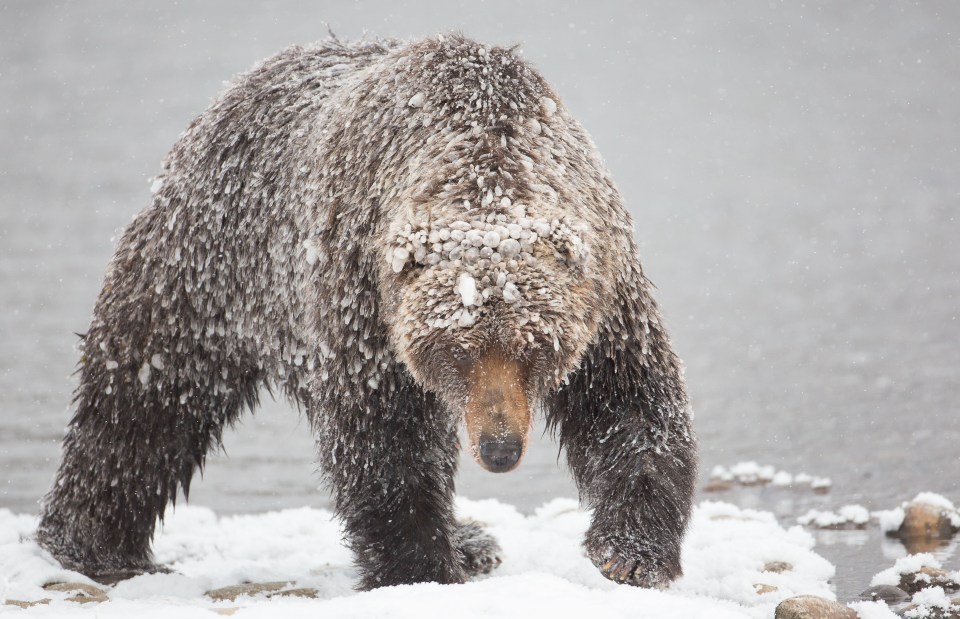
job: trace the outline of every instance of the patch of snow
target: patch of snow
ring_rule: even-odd
[[[883,601],[858,601],[847,605],[857,613],[859,619],[899,619],[899,616],[892,611]]]
[[[902,507],[898,507],[891,510],[883,510],[874,512],[873,515],[878,521],[881,529],[884,533],[895,531],[899,529],[905,517],[905,512]]]
[[[947,596],[943,588],[939,586],[936,586],[923,589],[914,594],[911,601],[921,606],[925,606],[931,608],[949,609],[951,605],[951,601]]]
[[[52,598],[51,604],[20,611],[26,615],[73,616],[94,614],[104,618],[140,616],[210,617],[212,609],[238,607],[246,617],[419,617],[447,615],[453,607],[462,618],[538,615],[562,617],[591,616],[601,607],[605,617],[653,616],[671,618],[768,618],[782,599],[799,593],[833,598],[828,582],[835,568],[812,551],[814,539],[800,527],[781,528],[772,514],[741,509],[729,504],[708,502],[696,507],[684,548],[684,576],[665,591],[620,586],[605,579],[584,555],[579,543],[589,524],[589,515],[572,499],[554,499],[526,517],[502,502],[458,500],[457,515],[485,523],[502,544],[504,563],[490,575],[461,585],[416,584],[358,593],[352,589],[357,579],[350,554],[341,542],[342,530],[329,511],[305,508],[260,514],[219,517],[207,508],[185,506],[168,510],[153,547],[157,561],[172,568],[175,573],[142,575],[108,588],[109,602],[87,606],[64,601],[68,595],[41,589],[49,581],[94,583],[76,573],[63,570],[31,540],[38,520],[0,509],[0,598],[27,600]],[[215,602],[201,595],[203,591],[244,582],[291,581],[295,586],[316,588],[319,599],[245,597],[233,602]],[[772,560],[788,561],[795,569],[779,574],[761,572],[763,564]],[[777,592],[759,596],[752,585],[760,580],[779,587]]]
[[[836,512],[812,509],[802,516],[798,517],[798,523],[802,525],[811,525],[822,528],[835,528],[849,525],[858,526],[864,526],[869,522],[870,514],[867,509],[859,505],[848,505],[842,507]]]
[[[956,510],[954,503],[945,497],[939,494],[931,492],[921,492],[909,503],[915,503],[926,504],[941,508],[948,511],[955,512]]]
[[[721,465],[714,466],[709,477],[713,479],[734,482],[746,485],[761,484],[771,484],[777,486],[808,485],[814,489],[829,488],[832,484],[831,478],[823,477],[815,477],[805,473],[801,473],[794,475],[784,471],[779,471],[770,465],[761,465],[754,461],[742,461],[728,468]]]

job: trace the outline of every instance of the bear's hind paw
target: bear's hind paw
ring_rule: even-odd
[[[502,551],[498,542],[480,523],[473,521],[457,522],[455,534],[456,547],[464,570],[469,577],[490,573],[502,563],[501,556]]]

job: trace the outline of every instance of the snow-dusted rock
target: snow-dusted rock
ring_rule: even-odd
[[[838,602],[815,596],[796,596],[785,600],[778,605],[775,612],[775,619],[859,619],[856,611]]]

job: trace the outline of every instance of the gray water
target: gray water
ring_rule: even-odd
[[[925,489],[960,502],[960,115],[960,4],[950,1],[911,5],[887,3],[664,2],[660,3],[444,2],[408,5],[380,2],[217,2],[171,8],[165,3],[11,2],[0,5],[0,508],[34,513],[55,472],[73,381],[75,332],[84,331],[116,231],[149,201],[149,180],[180,131],[238,71],[292,43],[306,43],[325,36],[328,23],[343,39],[371,35],[409,37],[456,29],[494,44],[519,44],[593,135],[633,212],[645,270],[654,281],[677,348],[684,359],[702,447],[703,469],[748,459],[834,479],[828,495],[758,489],[713,497],[774,511],[788,525],[809,507],[836,508],[855,501],[872,509],[889,508]],[[227,455],[214,456],[190,500],[225,513],[330,504],[318,484],[307,423],[284,403],[269,403],[225,437]],[[528,511],[550,498],[576,494],[548,436],[538,442],[518,472],[495,477],[464,458],[457,490],[470,498],[498,498]],[[818,550],[838,565],[837,593],[849,599],[904,549],[874,533],[818,535]],[[956,551],[948,546],[940,554],[956,566]]]

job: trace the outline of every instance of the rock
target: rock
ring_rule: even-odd
[[[860,594],[860,599],[867,601],[882,601],[889,605],[895,605],[900,604],[909,600],[910,594],[906,591],[898,587],[889,585],[878,585],[869,588]]]
[[[936,607],[924,606],[922,610],[917,610],[922,607],[917,604],[910,604],[899,611],[896,615],[909,619],[960,619],[960,605],[955,600],[951,600],[951,606],[947,609]]]
[[[210,610],[215,613],[220,615],[229,616],[234,614],[241,608],[237,607],[226,607],[224,608],[210,608]]]
[[[317,598],[318,594],[318,590],[311,588],[297,588],[293,589],[283,590],[268,595],[269,598],[280,597],[292,597],[313,598]]]
[[[840,603],[815,596],[796,596],[783,601],[776,607],[775,619],[858,619],[857,613],[852,609]]]
[[[268,594],[277,592],[290,584],[289,582],[267,582],[265,583],[245,583],[238,585],[228,586],[208,591],[204,594],[210,598],[217,601],[233,601],[237,598],[245,595],[252,596],[264,593]]]
[[[912,502],[904,507],[904,517],[899,529],[888,534],[903,539],[946,539],[960,531],[960,525],[955,524],[958,520],[955,513],[942,506],[919,502]]]
[[[945,592],[950,593],[960,591],[960,583],[953,581],[948,573],[941,569],[925,566],[917,572],[902,575],[898,587],[911,595],[923,589],[935,586],[939,586],[943,588]]]
[[[105,590],[94,586],[83,583],[50,583],[42,587],[48,591],[53,591],[74,594],[66,598],[66,601],[83,604],[90,603],[99,603],[107,601],[109,599]]]
[[[102,597],[106,598],[107,594],[105,590],[98,587],[82,583],[50,583],[43,586],[44,590],[69,593],[74,593],[76,597],[88,597],[95,598]]]
[[[703,488],[703,492],[721,492],[730,491],[733,487],[732,482],[718,479],[715,479],[708,482]]]
[[[777,573],[781,573],[792,570],[794,566],[788,562],[780,561],[771,561],[764,564],[762,571],[766,572]]]
[[[39,600],[33,601],[26,601],[11,599],[5,600],[3,604],[8,605],[16,606],[20,608],[27,608],[38,605],[45,605],[51,602],[51,598],[44,598]]]
[[[66,601],[78,603],[82,604],[93,603],[100,603],[108,601],[110,599],[106,596],[95,596],[77,595],[66,598]]]
[[[764,594],[778,591],[778,587],[771,585],[763,583],[755,583],[753,586],[755,590],[758,595],[762,595]]]

